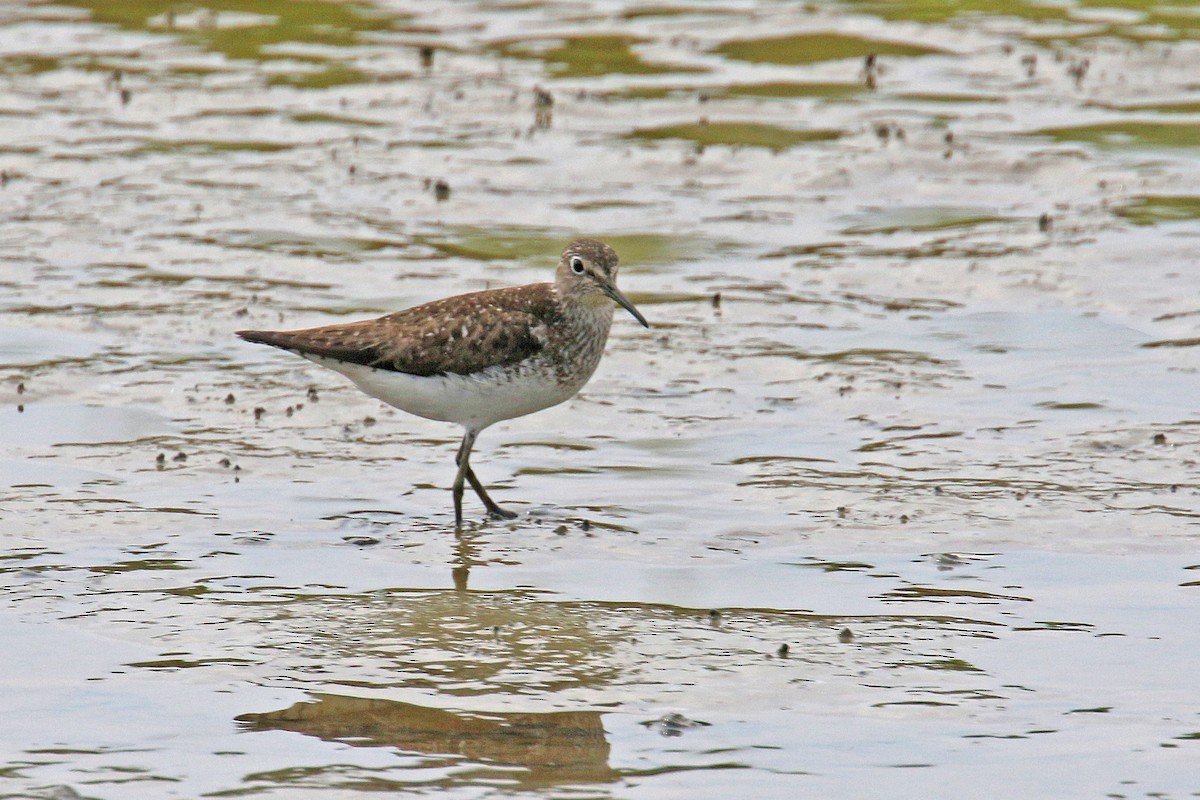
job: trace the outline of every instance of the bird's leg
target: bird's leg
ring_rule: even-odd
[[[502,519],[513,519],[517,518],[518,514],[509,510],[502,508],[489,497],[482,484],[476,476],[472,469],[468,466],[466,473],[467,479],[474,490],[484,504],[488,512],[493,516]]]
[[[456,516],[456,524],[461,527],[462,518],[461,509],[462,496],[464,491],[463,483],[464,477],[469,483],[491,516],[503,519],[515,519],[518,515],[499,506],[487,493],[483,485],[471,468],[469,462],[469,456],[478,432],[468,429],[456,457],[456,462],[458,470],[454,486],[454,493]]]
[[[455,459],[457,470],[452,490],[455,514],[456,527],[461,528],[463,519],[462,508],[462,501],[464,490],[464,482],[466,474],[469,470],[469,464],[467,457],[477,435],[475,431],[467,429]]]

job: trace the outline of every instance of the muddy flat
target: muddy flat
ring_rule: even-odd
[[[1195,673],[1200,572],[1200,82],[1200,15],[1182,3],[1092,2],[616,3],[215,0],[204,3],[64,1],[0,6],[0,712],[0,798],[297,797],[793,798],[998,797],[1186,797],[1200,791]],[[620,285],[652,324],[648,331],[620,312],[598,373],[573,401],[484,431],[472,465],[516,521],[489,521],[469,495],[465,528],[455,531],[450,494],[459,429],[390,410],[326,369],[234,337],[239,328],[291,329],[367,318],[461,292],[549,280],[559,252],[575,236],[602,238],[621,255]]]

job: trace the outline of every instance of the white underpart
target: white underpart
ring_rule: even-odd
[[[583,384],[564,386],[555,379],[552,370],[522,369],[518,367],[491,367],[470,375],[449,374],[423,377],[305,354],[309,360],[345,375],[363,392],[403,411],[429,419],[456,423],[478,431],[496,422],[529,414],[561,403],[573,396]]]

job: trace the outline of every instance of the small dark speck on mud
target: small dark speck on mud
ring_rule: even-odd
[[[232,462],[227,458],[223,458],[218,462],[220,466],[224,468],[228,468],[232,466]]]
[[[1167,444],[1167,438],[1165,434],[1161,433],[1157,433],[1152,437],[1153,444],[1158,445],[1163,445]]]
[[[419,48],[419,57],[421,66],[425,69],[431,69],[434,63],[435,49],[433,46],[428,45],[424,45]]]
[[[539,86],[535,86],[533,90],[534,96],[534,108],[535,112],[534,129],[544,130],[550,127],[552,120],[554,100],[552,94],[548,91]]]
[[[713,308],[719,310],[721,307],[721,292],[715,292],[712,297],[711,303]]]
[[[1052,216],[1048,213],[1042,213],[1038,219],[1038,229],[1042,232],[1048,232],[1052,228],[1053,222]]]
[[[776,652],[777,657],[782,658],[787,658],[790,653],[790,646],[786,643],[782,643],[778,648]]]
[[[256,421],[261,419],[266,413],[266,409],[262,406],[254,408],[254,417]]]
[[[126,88],[122,88],[120,91],[120,100],[122,105],[128,105],[131,100],[132,96],[132,92]]]
[[[1171,485],[1170,488],[1170,492],[1173,493],[1177,493],[1179,488],[1178,485]]]
[[[907,514],[902,514],[899,518],[899,522],[902,524],[906,524],[909,522],[909,518]]]
[[[23,413],[24,411],[24,404],[18,404],[17,407],[17,412],[19,413]]]
[[[1021,64],[1025,67],[1027,77],[1031,79],[1036,75],[1037,65],[1037,56],[1034,54],[1029,54],[1021,57]]]
[[[318,392],[316,387],[309,387],[306,394],[307,400],[311,402],[318,402],[319,400]]]
[[[0,170],[0,187],[7,186],[11,178],[10,174],[5,170]]]
[[[374,426],[377,422],[375,418],[371,416],[366,416],[363,420],[363,425],[367,427]]]
[[[566,525],[560,525],[555,528],[554,532],[560,536],[564,536],[568,533],[568,529]]]
[[[721,617],[721,611],[714,609],[708,610],[708,616],[711,624],[719,624]]]
[[[1080,88],[1090,66],[1090,60],[1085,58],[1080,61],[1072,64],[1068,69],[1068,73],[1074,80],[1077,89]]]
[[[355,165],[352,164],[348,166],[347,172],[351,176],[355,176],[357,169]]]
[[[848,507],[844,506],[839,506],[836,510],[838,518],[843,519],[847,518],[849,512]]]
[[[288,406],[285,410],[285,416],[289,417],[289,418],[293,416],[294,412],[294,406]]]
[[[439,203],[447,200],[450,198],[451,190],[448,182],[443,179],[438,179],[434,185],[434,194],[435,198]]]
[[[842,629],[838,634],[838,640],[842,643],[848,643],[854,641],[855,635],[852,630],[847,627]]]
[[[233,312],[233,317],[240,318],[248,316],[249,312],[248,308],[243,307]]]
[[[349,544],[360,546],[372,546],[380,543],[379,539],[373,537],[357,535],[345,536],[343,540]]]
[[[181,451],[174,456],[172,460],[179,463],[186,462],[188,457],[186,453]]]
[[[880,71],[878,67],[877,56],[874,52],[865,56],[863,74],[864,84],[867,89],[872,91],[876,90]]]
[[[941,495],[944,493],[942,488],[940,486],[937,486],[933,487],[933,493],[936,495]]]
[[[236,398],[232,393],[228,393],[224,399],[224,403],[228,405],[232,405],[236,402]]]
[[[586,532],[590,531],[591,527],[590,520],[585,519],[581,522],[579,526],[582,531]]]
[[[155,460],[157,464],[161,465],[165,464],[166,460],[166,454],[160,451],[157,455]]]

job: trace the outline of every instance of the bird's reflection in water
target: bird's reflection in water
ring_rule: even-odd
[[[608,765],[610,749],[602,724],[600,711],[577,711],[538,713],[507,712],[491,713],[455,712],[395,701],[321,694],[280,711],[241,715],[237,719],[248,731],[285,730],[357,746],[392,747],[408,752],[443,757],[452,754],[483,765],[524,770],[514,777],[523,788],[575,783],[604,783],[619,780],[619,774]]]

